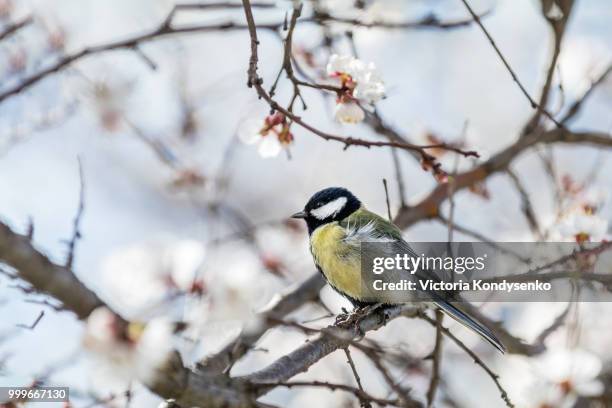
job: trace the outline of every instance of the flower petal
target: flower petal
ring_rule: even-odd
[[[336,54],[331,55],[328,63],[326,69],[328,75],[333,75],[339,72],[346,73],[350,73],[351,68],[355,60],[352,56],[340,56]]]
[[[338,103],[335,108],[334,115],[335,119],[340,123],[353,124],[361,122],[365,117],[365,113],[357,103],[353,102],[348,102],[344,103]]]
[[[258,151],[260,155],[264,158],[268,158],[277,156],[280,152],[282,150],[282,146],[278,138],[275,134],[270,134],[270,135],[263,137],[258,147]]]
[[[258,142],[262,139],[261,130],[265,125],[264,121],[259,119],[251,118],[242,123],[238,131],[238,136],[241,141],[246,144],[254,144]]]

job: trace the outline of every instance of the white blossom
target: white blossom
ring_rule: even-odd
[[[140,316],[144,313],[149,313],[151,308],[178,291],[189,293],[195,288],[195,284],[202,279],[197,275],[205,258],[205,251],[202,242],[191,240],[179,240],[167,242],[160,241],[156,242],[137,243],[117,250],[105,259],[102,266],[103,283],[109,292],[110,298],[129,313]]]
[[[548,407],[563,408],[570,408],[576,400],[573,396],[564,395],[563,391],[556,385],[540,381],[537,381],[530,386],[527,391],[528,397],[527,406],[524,408],[544,408]]]
[[[347,95],[363,101],[370,104],[375,103],[384,97],[385,91],[385,86],[378,72],[374,63],[367,64],[362,61],[351,56],[340,56],[334,53],[330,58],[326,68],[329,76],[341,78],[343,87],[347,88],[350,95]]]
[[[192,288],[193,283],[196,278],[196,274],[204,261],[205,257],[205,251],[202,243],[194,240],[180,240],[168,246],[168,247],[163,253],[164,260],[163,264],[168,266],[170,270],[170,276],[174,285],[181,290],[188,291]]]
[[[268,137],[263,137],[258,145],[258,151],[262,158],[267,158],[276,157],[282,150],[282,146],[278,138],[273,135],[268,135]]]
[[[263,120],[246,120],[237,133],[239,138],[243,143],[250,145],[257,145],[257,150],[261,157],[266,158],[276,157],[285,148],[292,142],[293,137],[283,117],[279,115],[272,115]]]
[[[126,110],[135,87],[135,81],[115,76],[86,82],[83,96],[84,102],[88,105],[95,115],[99,124],[107,131],[116,131],[122,123],[124,114]]]
[[[365,117],[364,111],[357,103],[353,102],[337,103],[334,112],[334,117],[339,123],[353,124],[361,122]]]
[[[173,350],[174,330],[173,324],[165,318],[156,318],[147,323],[141,336],[137,341],[136,352],[136,360],[137,378],[143,381],[149,381],[155,373],[156,370],[162,368]]]
[[[560,79],[567,97],[580,98],[592,84],[593,80],[601,75],[612,60],[612,53],[609,46],[603,41],[595,37],[587,37],[578,35],[569,37],[565,40],[563,49],[559,57]]]
[[[111,354],[114,350],[114,343],[117,336],[115,331],[117,328],[118,321],[116,316],[106,307],[98,307],[88,316],[84,340],[85,346],[92,351],[102,354]]]
[[[265,123],[263,120],[251,118],[243,122],[238,131],[238,137],[244,144],[250,145],[258,143],[262,138],[260,132],[264,127]]]
[[[126,382],[136,379],[145,382],[151,380],[157,369],[161,368],[168,358],[173,348],[173,325],[168,321],[162,318],[153,319],[145,325],[138,323],[124,323],[106,307],[99,307],[92,312],[87,320],[83,341],[84,346],[103,367],[102,371],[107,371],[116,376],[115,380]]]
[[[385,87],[383,82],[378,73],[374,64],[370,63],[368,66],[360,70],[356,78],[357,83],[354,91],[354,95],[357,99],[364,100],[370,103],[375,103],[381,100],[385,94]]]
[[[346,55],[342,56],[336,54],[332,54],[330,58],[327,65],[326,69],[328,75],[332,76],[341,73],[345,73],[351,75],[353,72],[355,65],[358,60],[351,56]]]
[[[609,197],[609,192],[602,188],[590,188],[582,192],[578,198],[581,204],[586,207],[590,209],[595,210],[600,209],[607,201]]]
[[[585,350],[578,349],[574,350],[567,350],[563,349],[549,352],[535,362],[535,368],[541,378],[558,387],[563,394],[567,396],[581,396],[590,397],[600,395],[603,390],[603,385],[597,377],[600,373],[602,368],[602,362],[597,356]]]
[[[594,214],[578,212],[573,212],[563,219],[558,228],[561,235],[565,238],[575,239],[579,241],[599,241],[606,235],[608,226],[608,221]]]
[[[383,1],[378,1],[370,3],[363,14],[362,21],[365,23],[398,23],[406,19],[406,11],[410,12],[407,8],[418,6],[418,5],[407,4],[406,0],[387,0]],[[418,10],[414,10],[414,12],[418,12]]]

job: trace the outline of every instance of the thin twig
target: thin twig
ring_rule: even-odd
[[[135,47],[146,42],[173,35],[201,32],[212,32],[221,31],[244,30],[247,26],[230,21],[216,24],[196,25],[175,28],[170,26],[166,20],[161,25],[147,32],[140,34],[121,40],[111,42],[100,45],[87,47],[81,50],[63,57],[58,60],[54,63],[25,78],[20,82],[5,90],[0,93],[0,102],[10,97],[28,89],[35,84],[54,73],[56,73],[78,61],[93,55],[115,50],[126,49],[134,50]],[[279,27],[279,23],[271,23],[273,24],[259,25],[260,29],[275,30]]]
[[[563,125],[556,120],[550,113],[536,102],[526,89],[500,50],[492,37],[488,31],[484,26],[479,16],[474,11],[467,1],[468,0],[461,0],[474,20],[481,29],[493,47],[495,51],[510,74],[513,80],[520,89],[523,94],[528,100],[532,108],[540,111],[558,127],[563,129]]]
[[[380,356],[380,350],[374,350],[371,348],[357,343],[353,345],[358,348],[372,362],[387,384],[392,392],[394,392],[400,398],[401,402],[400,406],[406,407],[415,406],[421,406],[415,404],[415,402],[409,395],[410,390],[403,387],[396,381],[394,379],[389,371],[382,362]]]
[[[428,15],[418,20],[412,21],[397,22],[385,21],[376,21],[366,22],[357,18],[350,18],[330,15],[330,13],[320,10],[315,10],[312,20],[322,22],[327,22],[329,21],[347,24],[358,27],[373,28],[400,29],[452,29],[466,27],[473,23],[473,19],[463,19],[444,22],[434,15]],[[482,18],[492,13],[488,11],[478,15]]]
[[[353,360],[348,345],[347,347],[343,349],[345,354],[347,358],[347,363],[348,363],[350,367],[357,384],[358,387],[360,391],[364,392],[364,389],[362,385],[361,380],[356,368],[355,364]],[[370,401],[361,401],[361,404],[362,408],[371,408],[371,404]]]
[[[338,390],[348,392],[354,395],[362,403],[375,403],[381,406],[398,406],[401,401],[395,400],[391,400],[375,397],[369,394],[364,391],[344,384],[334,383],[323,381],[292,381],[290,382],[279,382],[254,384],[254,387],[260,389],[279,387],[293,388],[291,387],[313,387],[326,388],[332,391]]]
[[[17,324],[17,327],[23,328],[29,330],[34,330],[40,321],[41,321],[45,314],[44,310],[41,310],[37,317],[33,323],[29,325],[21,324]]]
[[[500,244],[480,233],[457,223],[453,221],[452,226],[453,230],[464,234],[484,243],[489,246],[498,250],[503,253],[511,256],[523,263],[530,263],[532,260]],[[445,215],[439,214],[436,218],[439,222],[447,226],[449,225],[449,219],[444,216]]]
[[[81,159],[78,157],[78,164],[80,185],[79,196],[79,202],[77,212],[73,222],[73,232],[72,237],[68,243],[68,252],[67,259],[65,265],[67,269],[71,269],[74,259],[76,246],[77,242],[81,237],[80,224],[82,216],[84,211],[85,199],[84,200],[85,192],[85,184],[83,171]]]
[[[398,188],[398,193],[400,201],[400,208],[406,207],[406,201],[405,197],[406,197],[405,185],[401,169],[401,165],[396,149],[391,149],[391,151],[395,172],[396,183]]]
[[[536,130],[539,124],[539,120],[542,114],[542,110],[546,108],[549,99],[555,70],[557,65],[557,61],[561,51],[561,47],[567,24],[573,4],[573,0],[567,2],[568,7],[563,13],[561,19],[547,19],[553,31],[553,47],[551,59],[547,70],[546,77],[541,93],[537,111],[527,123],[523,130],[523,135],[527,134]]]
[[[488,178],[493,174],[504,170],[521,154],[530,148],[538,144],[578,144],[612,148],[612,138],[608,133],[591,131],[581,132],[572,132],[565,129],[556,128],[530,137],[520,138],[513,144],[500,151],[488,160],[462,173],[453,175],[456,192]],[[444,184],[439,184],[424,198],[414,206],[401,210],[395,219],[395,223],[401,228],[405,228],[423,219],[436,218],[440,212],[440,206],[448,197],[448,187]]]
[[[388,219],[391,223],[393,219],[391,212],[390,201],[389,197],[389,193],[387,183],[387,181],[384,177],[383,179],[383,183],[385,194],[386,205],[388,217]]]
[[[569,107],[565,115],[561,119],[561,123],[566,123],[573,119],[580,110],[583,105],[588,99],[592,94],[598,86],[605,82],[608,77],[612,72],[612,64],[605,69],[599,77],[594,80],[584,94]]]
[[[508,408],[513,408],[516,406],[511,401],[506,390],[503,387],[499,381],[499,376],[492,371],[475,353],[460,340],[447,328],[443,326],[440,326],[441,331],[473,359],[474,363],[481,367],[493,381],[498,389],[503,400]],[[437,327],[437,321],[422,313],[420,317],[435,327]]]
[[[344,144],[345,150],[352,146],[361,146],[366,148],[389,146],[415,152],[421,157],[421,161],[424,168],[430,168],[434,174],[441,174],[440,163],[426,150],[435,149],[444,149],[468,157],[479,157],[478,152],[463,150],[455,146],[443,143],[420,146],[402,142],[392,141],[385,142],[377,141],[369,141],[364,139],[334,135],[319,129],[305,122],[301,117],[294,114],[292,102],[287,109],[283,107],[263,88],[263,80],[258,73],[258,49],[259,41],[257,33],[257,28],[249,1],[243,0],[245,14],[251,41],[251,54],[249,60],[247,85],[254,88],[260,98],[267,102],[272,111],[278,111],[295,123],[314,134],[328,141],[332,140]],[[296,24],[301,11],[301,5],[295,5],[292,16],[292,27]],[[291,39],[289,35],[285,42],[285,55],[291,55]],[[294,81],[294,97],[293,102],[298,95],[297,86],[306,84]],[[314,88],[322,88],[322,85],[310,84]],[[285,61],[291,64],[291,57],[285,57]],[[291,71],[287,72],[290,76]]]
[[[2,41],[9,37],[15,33],[19,30],[30,24],[33,20],[32,16],[27,16],[21,20],[6,26],[2,32],[0,32],[0,41]]]
[[[512,181],[521,199],[521,208],[526,220],[527,220],[530,229],[537,239],[541,239],[542,235],[538,220],[537,219],[533,205],[526,190],[517,174],[509,168],[506,172]]]
[[[426,395],[428,407],[432,407],[440,380],[440,368],[442,357],[442,350],[443,338],[441,329],[444,316],[440,310],[436,310],[436,332],[434,349],[431,356],[432,360],[432,372],[429,386]]]

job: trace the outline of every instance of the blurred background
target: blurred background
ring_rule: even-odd
[[[274,158],[262,158],[256,146],[243,143],[238,136],[245,122],[266,117],[270,109],[246,84],[250,44],[247,30],[182,33],[144,42],[135,49],[121,49],[87,56],[0,102],[0,219],[23,234],[32,222],[34,245],[58,264],[65,262],[83,183],[84,205],[72,268],[80,279],[127,319],[146,320],[163,315],[190,323],[177,343],[186,360],[195,361],[223,347],[280,291],[314,273],[306,229],[287,220],[316,191],[329,186],[347,186],[374,212],[387,214],[382,178],[388,179],[391,211],[394,215],[401,204],[393,155],[389,148],[365,148],[326,141],[294,125],[294,142]],[[293,41],[295,58],[307,73],[321,83],[331,51],[375,63],[386,88],[386,98],[375,105],[384,122],[415,144],[458,143],[481,154],[480,160],[446,152],[437,156],[447,173],[469,169],[515,141],[533,111],[478,27],[397,29],[370,28],[335,22],[323,25],[298,22]],[[85,327],[69,313],[55,312],[40,295],[23,292],[20,283],[0,274],[0,385],[26,385],[43,376],[49,384],[70,386],[75,406],[152,406],[162,401],[144,387],[124,378],[84,347]],[[455,195],[454,221],[495,241],[524,241],[563,238],[554,234],[579,196],[598,195],[597,222],[606,225],[612,214],[607,198],[612,180],[611,152],[590,146],[556,145],[548,149],[532,149],[512,161],[511,171],[520,179],[542,229],[552,232],[546,237],[535,237],[522,212],[522,198],[511,178],[503,172]],[[107,44],[155,29],[166,17],[175,2],[168,0],[0,0],[0,28],[30,18],[27,24],[0,42],[0,88],[3,92],[83,47]],[[603,376],[612,359],[610,305],[603,303],[573,304],[566,323],[546,340],[547,351],[537,356],[498,355],[475,336],[447,321],[454,332],[487,361],[518,407],[607,406],[601,395],[611,391]],[[576,1],[567,25],[547,107],[552,114],[563,113],[612,62],[612,9],[606,0]],[[538,98],[550,60],[553,37],[539,0],[472,0],[472,8],[485,15],[482,20],[525,87]],[[436,331],[420,320],[398,319],[368,337],[415,360],[390,362],[395,377],[419,399],[425,395],[430,379],[429,355]],[[461,0],[369,0],[360,8],[350,1],[305,2],[304,17],[316,6],[359,21],[415,21],[434,14],[440,21],[471,20]],[[441,366],[441,383],[436,406],[505,407],[494,384],[460,349],[448,343]],[[502,321],[510,332],[530,343],[566,308],[565,304],[482,304],[483,313]],[[383,141],[368,124],[344,125],[333,120],[335,96],[306,88],[302,93],[308,109],[298,113],[311,124],[330,133]],[[244,374],[263,366],[302,344],[306,335],[289,327],[270,330],[255,350],[236,364],[231,374]],[[612,79],[600,83],[570,124],[571,129],[611,132]],[[360,406],[353,396],[323,389],[275,389],[262,400],[281,406]],[[406,151],[396,150],[408,204],[416,204],[439,183]],[[269,87],[282,64],[283,44],[275,31],[259,30],[259,73]],[[240,7],[181,11],[174,18],[175,27],[229,22],[244,24],[244,12]],[[337,351],[296,378],[354,382],[345,356]],[[321,292],[321,303],[301,307],[293,319],[307,321],[338,312],[349,303],[327,287]],[[408,241],[445,241],[448,227],[437,220],[419,222],[403,232]],[[386,396],[387,386],[364,356],[353,353],[365,388],[373,394]],[[293,3],[277,2],[274,8],[254,10],[257,23],[282,22]],[[282,78],[275,98],[285,104],[291,96],[292,85]],[[189,286],[181,296],[168,295],[168,275],[175,287]],[[559,398],[559,386],[567,380],[575,385]],[[320,328],[334,321],[329,316],[311,323]],[[322,45],[326,36],[333,38],[331,49]],[[454,240],[474,239],[456,231]],[[448,202],[440,210],[448,215]]]

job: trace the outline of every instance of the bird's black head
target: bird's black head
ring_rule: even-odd
[[[292,218],[301,218],[305,220],[310,234],[319,226],[335,221],[342,220],[361,207],[361,203],[351,192],[344,188],[338,187],[331,187],[320,191],[313,195],[305,206],[304,210],[292,215]]]

